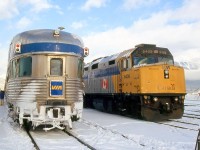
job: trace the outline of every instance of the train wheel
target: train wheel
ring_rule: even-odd
[[[75,115],[74,114],[71,118],[72,122],[75,121],[79,120],[81,118],[79,118]]]

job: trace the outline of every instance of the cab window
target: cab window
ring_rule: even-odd
[[[173,64],[173,58],[168,57],[170,58],[166,57],[158,57],[158,62],[165,62],[169,64]]]
[[[60,58],[52,58],[50,61],[50,75],[61,76],[63,75],[63,60]]]
[[[134,59],[134,65],[138,65],[147,64],[152,64],[157,62],[156,57],[136,57],[132,58]]]
[[[23,57],[25,58],[20,58],[19,61],[19,77],[31,76],[32,72],[32,57]],[[16,74],[15,72],[14,74]]]
[[[19,64],[18,66],[19,62],[18,64],[19,59],[15,60],[13,60],[11,64],[11,78],[16,78],[18,75],[18,68]]]
[[[79,59],[78,62],[78,78],[82,78],[83,74],[83,60]]]

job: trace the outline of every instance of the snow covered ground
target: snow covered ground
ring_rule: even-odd
[[[19,125],[13,122],[12,119],[8,118],[7,113],[7,108],[4,104],[4,106],[0,106],[0,150],[32,150],[34,149],[34,145],[32,144],[31,140],[27,135],[27,134],[24,130],[19,128]]]
[[[74,127],[72,132],[85,141],[97,149],[104,150],[108,149],[119,150],[124,149],[133,150],[131,149],[138,150],[193,150],[195,147],[196,139],[199,131],[177,128],[161,124],[139,120],[123,116],[105,113],[95,110],[89,109],[85,109],[83,115],[83,120],[78,122],[73,123]],[[0,107],[0,149],[17,150],[22,150],[27,149],[31,150],[35,148],[34,147],[26,132],[19,128],[20,127],[9,118],[7,118],[7,109],[5,105]],[[37,130],[33,133],[35,137],[37,137],[36,141],[40,146],[41,150],[45,149],[84,149],[84,150],[89,148],[79,145],[77,140],[70,139],[72,138],[66,134],[66,136],[60,136],[58,130],[54,130],[47,132],[40,132]],[[195,105],[200,103],[200,98],[196,95],[186,95],[186,103],[194,102]],[[60,143],[60,147],[55,147],[53,146],[56,141]],[[195,120],[199,125],[198,120]]]

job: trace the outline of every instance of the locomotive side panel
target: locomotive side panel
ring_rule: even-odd
[[[91,71],[84,72],[84,78],[85,90],[83,90],[87,93],[94,93],[92,94],[99,93],[114,93],[114,82],[116,82],[112,75],[113,73],[114,75],[114,68],[108,68],[104,69],[100,69]]]

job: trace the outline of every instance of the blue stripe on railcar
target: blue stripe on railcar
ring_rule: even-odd
[[[21,53],[15,53],[15,55],[24,54],[24,53],[41,52],[62,52],[71,53],[80,54],[81,56],[85,55],[83,53],[83,48],[82,48],[79,46],[70,44],[60,43],[30,43],[32,44],[27,44],[21,45]]]

